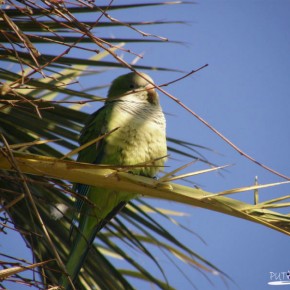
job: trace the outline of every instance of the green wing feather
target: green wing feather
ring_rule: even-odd
[[[108,130],[107,121],[109,118],[111,111],[111,106],[112,105],[108,104],[91,115],[88,119],[81,133],[79,140],[80,145],[83,145],[100,136],[104,135]],[[97,144],[93,144],[80,151],[77,160],[78,162],[93,163],[100,163],[103,155],[103,149],[105,145],[105,140],[103,137]]]
[[[82,184],[74,184],[74,190],[80,195],[85,196],[90,200],[91,204],[95,204],[97,208],[92,208],[92,206],[87,204],[81,199],[76,199],[76,210],[81,213],[80,216],[78,226],[77,235],[74,241],[66,267],[67,272],[74,283],[83,264],[92,243],[97,233],[110,219],[114,214],[109,215],[116,206],[121,207],[125,204],[118,199],[109,196],[113,194],[110,191]],[[107,104],[89,117],[81,133],[79,141],[80,145],[83,145],[108,132],[108,125],[107,121],[109,120],[111,111],[111,104]],[[104,150],[106,143],[105,137],[100,140],[100,141],[87,147],[80,151],[78,156],[77,161],[81,162],[98,164],[102,162],[105,155]],[[62,286],[66,289],[70,289],[70,285],[67,279],[63,277],[61,283]]]
[[[84,127],[81,132],[79,143],[81,146],[86,144],[94,139],[103,135],[107,132],[107,121],[111,110],[108,106],[104,106],[88,117]],[[95,164],[102,163],[102,157],[104,152],[105,142],[106,142],[103,137],[101,140],[87,147],[80,151],[77,160],[79,162],[90,163]],[[73,190],[78,194],[82,196],[87,196],[89,188],[89,185],[79,184],[74,184]],[[77,198],[75,205],[77,212],[80,212],[84,202],[81,198]]]

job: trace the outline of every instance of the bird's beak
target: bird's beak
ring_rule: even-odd
[[[149,103],[154,104],[158,104],[158,95],[156,91],[155,92],[155,87],[151,84],[149,84],[145,86],[146,92],[147,90],[148,98]]]

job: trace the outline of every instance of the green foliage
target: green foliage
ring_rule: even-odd
[[[179,2],[165,3],[142,3],[112,6],[98,6],[92,3],[79,1],[68,3],[64,1],[22,2],[7,1],[0,11],[1,17],[0,51],[1,57],[0,75],[1,107],[0,111],[2,139],[3,146],[9,149],[12,165],[17,170],[17,164],[13,162],[13,154],[12,150],[60,158],[67,152],[76,148],[79,133],[87,116],[81,108],[88,102],[102,102],[103,98],[95,95],[96,91],[106,86],[102,81],[102,72],[115,68],[171,70],[167,68],[160,68],[137,65],[132,66],[119,56],[119,52],[132,54],[125,44],[136,42],[151,42],[153,46],[168,40],[139,30],[139,26],[178,24],[164,21],[148,22],[144,18],[137,22],[122,22],[110,16],[112,10],[142,9],[158,5],[179,4]],[[76,289],[133,289],[132,281],[138,279],[152,283],[163,289],[171,289],[165,273],[158,261],[150,251],[153,246],[180,258],[195,267],[210,272],[216,269],[170,234],[170,232],[152,218],[153,213],[163,216],[173,222],[166,214],[144,202],[136,200],[99,234],[81,273]],[[49,263],[38,266],[37,275],[31,279],[23,278],[20,274],[16,275],[21,281],[39,288],[57,284],[70,247],[69,231],[73,214],[72,199],[75,195],[67,182],[37,175],[25,175],[20,171],[13,173],[1,170],[1,194],[4,209],[32,252],[36,261]],[[124,38],[118,34],[117,38],[99,37],[100,29],[106,32],[113,27],[122,27],[135,32],[136,38]],[[81,92],[75,85],[78,77],[93,77],[97,85]],[[130,256],[128,246],[144,255],[151,266],[145,267]],[[174,144],[184,147],[194,148],[194,145],[170,138],[171,150],[184,155],[183,149],[176,149]],[[60,213],[66,212],[62,219],[53,219],[52,212]],[[120,258],[124,261],[121,267],[117,267],[112,256]],[[151,272],[152,265],[157,269],[157,273]],[[11,256],[11,263],[15,262]]]
[[[183,4],[179,2],[141,3],[109,6],[100,6],[89,1],[4,1],[0,10],[0,118],[1,122],[0,183],[1,202],[3,215],[2,222],[3,229],[15,228],[23,238],[33,255],[36,264],[2,253],[0,255],[9,261],[1,267],[9,269],[0,271],[0,279],[46,289],[57,284],[70,248],[69,231],[74,214],[73,199],[77,194],[72,192],[69,180],[78,181],[73,173],[85,183],[93,184],[94,180],[88,178],[94,170],[99,182],[105,181],[114,173],[127,189],[145,195],[205,208],[259,223],[286,234],[290,233],[289,216],[272,211],[281,207],[289,207],[288,196],[258,203],[258,189],[275,185],[257,185],[229,190],[215,194],[205,192],[200,189],[169,183],[175,180],[217,169],[213,168],[176,176],[183,167],[166,174],[158,180],[139,178],[126,173],[127,168],[107,168],[108,172],[98,175],[99,168],[73,162],[70,152],[76,149],[79,133],[88,115],[83,108],[89,103],[100,103],[105,99],[95,93],[108,86],[103,80],[103,72],[118,68],[167,71],[172,69],[128,64],[121,56],[124,54],[139,58],[130,49],[130,42],[149,42],[153,45],[166,45],[166,38],[147,33],[138,28],[159,25],[175,25],[183,22],[151,21],[124,22],[112,17],[114,10],[133,11],[163,6],[164,11],[169,4]],[[179,270],[179,261],[203,273],[225,277],[219,270],[172,234],[168,227],[179,227],[183,230],[190,231],[171,217],[180,213],[157,208],[141,199],[136,199],[99,233],[81,272],[75,289],[133,289],[139,280],[163,289],[173,289],[168,274],[156,257],[155,252],[164,254]],[[200,153],[205,147],[170,137],[168,139],[168,149],[174,154],[180,154],[213,165]],[[247,190],[254,190],[256,203],[252,205],[224,196]],[[95,81],[84,90],[79,90],[78,79]],[[108,38],[109,30],[119,27],[117,38]],[[135,252],[142,254],[145,261],[138,262],[133,257]],[[133,38],[122,38],[122,31],[134,32]],[[18,267],[19,264],[34,270],[37,275],[24,275],[29,269]],[[57,171],[58,166],[69,165],[71,169]],[[156,219],[163,220],[165,225],[158,223]],[[118,186],[118,182],[112,182],[111,186]]]

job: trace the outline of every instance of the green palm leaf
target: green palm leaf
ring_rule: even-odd
[[[29,266],[29,262],[9,256],[6,267],[11,269],[0,274],[0,279],[16,278],[15,283],[20,282],[39,288],[57,286],[70,246],[69,231],[74,213],[73,200],[75,193],[71,191],[71,182],[119,187],[151,197],[194,205],[256,222],[289,234],[289,216],[271,211],[277,207],[290,205],[282,199],[251,205],[223,196],[242,190],[257,190],[259,186],[240,189],[214,194],[169,182],[174,179],[187,176],[172,177],[179,171],[169,173],[159,181],[129,175],[126,168],[106,168],[60,159],[67,153],[76,148],[78,136],[88,115],[81,108],[90,102],[103,102],[103,97],[94,94],[106,86],[102,80],[102,72],[116,68],[127,68],[147,70],[174,71],[174,69],[139,65],[131,65],[121,58],[119,52],[135,56],[124,43],[139,42],[149,42],[155,46],[167,39],[141,31],[139,27],[180,24],[180,21],[155,21],[123,22],[111,17],[110,13],[115,10],[140,9],[162,5],[181,4],[180,1],[103,6],[83,1],[68,3],[64,1],[6,1],[6,5],[2,4],[0,11],[0,56],[0,111],[2,146],[0,157],[0,186],[2,209],[10,217],[5,219],[4,227],[15,227],[33,254],[35,262],[45,262]],[[202,273],[225,276],[219,269],[171,234],[169,230],[156,221],[155,216],[163,217],[172,225],[190,231],[179,224],[164,210],[155,208],[141,199],[132,202],[98,236],[77,282],[76,289],[134,289],[136,279],[153,284],[162,289],[172,289],[165,270],[153,254],[153,249],[162,252],[179,269],[178,262],[182,261]],[[168,136],[168,148],[172,153],[182,155],[212,165],[200,151],[210,149]],[[135,33],[133,38],[125,38],[121,34],[114,38],[108,38],[107,29],[122,27]],[[93,76],[95,81],[92,86],[80,91],[74,84],[80,76],[85,79]],[[140,252],[148,262],[148,267],[132,258],[131,250]],[[27,270],[26,265],[34,269],[38,275],[28,278],[22,275]],[[24,266],[23,270],[11,266],[16,262]],[[106,36],[100,38],[99,29]]]

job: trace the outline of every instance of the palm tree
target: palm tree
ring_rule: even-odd
[[[25,1],[6,1],[0,10],[1,44],[0,90],[1,94],[1,140],[2,146],[0,158],[1,177],[0,181],[2,209],[8,214],[2,226],[7,227],[10,221],[22,237],[33,254],[35,263],[30,264],[18,259],[22,267],[14,267],[15,257],[5,264],[6,272],[0,272],[1,279],[17,278],[13,282],[44,288],[57,286],[70,246],[69,232],[74,213],[73,200],[76,195],[71,188],[71,181],[106,187],[121,188],[147,196],[165,199],[210,209],[256,222],[289,234],[289,217],[269,210],[263,210],[257,205],[251,205],[223,196],[241,190],[257,190],[258,185],[248,188],[234,190],[215,195],[191,186],[183,186],[171,182],[188,176],[178,174],[179,170],[169,172],[157,180],[130,175],[124,170],[74,163],[78,136],[88,115],[82,108],[89,103],[100,103],[104,99],[96,94],[108,85],[103,81],[103,74],[117,68],[126,68],[132,70],[171,70],[166,68],[137,65],[134,60],[131,64],[122,58],[122,53],[137,57],[130,49],[130,42],[149,42],[157,46],[167,39],[143,31],[138,27],[175,24],[179,22],[159,21],[150,22],[143,19],[137,22],[127,22],[116,19],[111,15],[118,10],[126,12],[140,10],[159,5],[182,4],[178,2],[150,3],[100,6],[92,1]],[[170,215],[139,198],[130,203],[97,237],[77,282],[76,289],[134,289],[136,279],[154,284],[162,289],[171,289],[167,274],[153,254],[154,247],[167,254],[171,260],[175,256],[203,273],[223,274],[220,270],[184,244],[153,218],[152,212],[172,222]],[[186,155],[210,165],[209,161],[179,148],[199,149],[194,144],[168,137],[168,148],[175,154]],[[142,253],[150,265],[159,270],[159,274],[133,259],[130,248]],[[93,83],[80,92],[78,84],[78,78]],[[30,266],[38,274],[29,278],[22,276]],[[133,31],[137,38],[124,38],[121,31]],[[119,28],[117,38],[108,36],[112,28]],[[112,256],[122,258],[126,263],[119,265]],[[268,207],[274,206],[278,200],[271,200]],[[173,226],[185,227],[174,222]],[[99,37],[101,31],[106,37]]]

